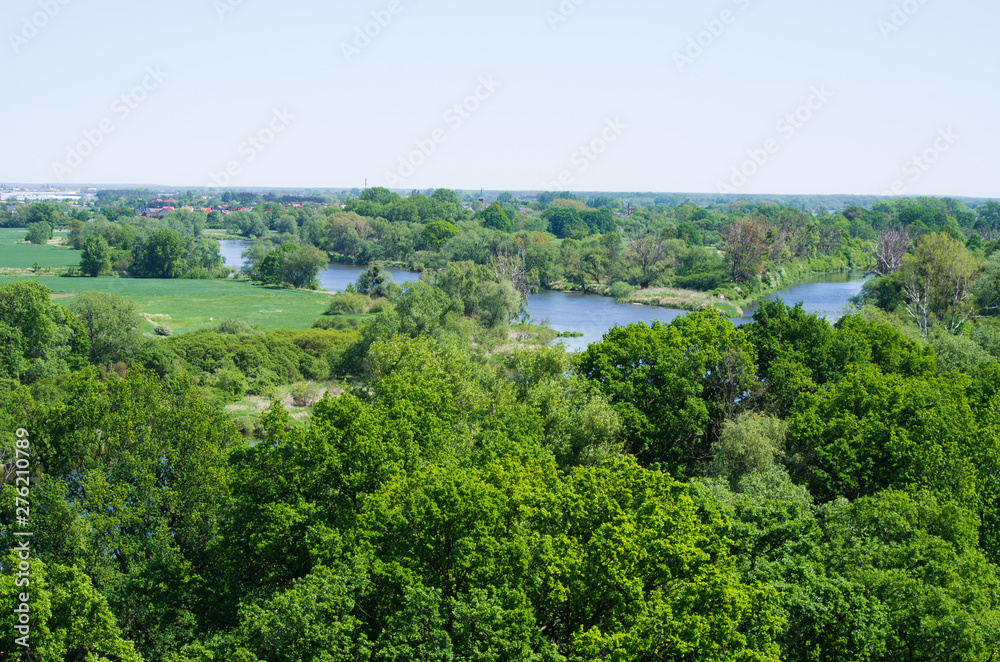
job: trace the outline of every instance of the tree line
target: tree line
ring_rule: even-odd
[[[751,325],[737,328],[713,310],[690,313],[670,323],[618,327],[577,356],[556,347],[484,346],[490,274],[473,262],[449,265],[434,281],[423,280],[353,326],[354,315],[329,316],[326,330],[264,332],[237,322],[174,338],[134,338],[135,346],[102,329],[128,327],[128,306],[113,297],[59,309],[40,285],[24,282],[0,286],[0,339],[17,349],[0,382],[1,463],[9,465],[15,428],[27,428],[33,443],[33,596],[37,596],[35,658],[186,662],[382,660],[993,660],[1000,654],[1000,422],[1000,365],[989,361],[959,363],[871,305],[831,323],[780,302],[762,303]],[[226,413],[220,392],[324,373],[348,380],[344,393],[321,398],[303,423],[275,401],[253,429],[241,432]],[[11,632],[14,555],[0,559],[0,626]],[[0,538],[10,541],[14,528],[14,484],[5,473]],[[387,283],[374,271],[351,294],[377,303]]]

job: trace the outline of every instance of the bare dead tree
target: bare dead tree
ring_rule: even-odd
[[[499,282],[507,281],[511,282],[521,298],[522,304],[526,301],[531,288],[528,282],[528,273],[526,255],[526,247],[524,241],[517,238],[513,251],[507,245],[499,246],[488,262],[493,275]]]
[[[911,241],[908,231],[901,227],[881,231],[872,245],[872,255],[875,261],[875,266],[871,269],[871,273],[877,276],[885,276],[895,272],[903,267],[903,258],[909,248]]]

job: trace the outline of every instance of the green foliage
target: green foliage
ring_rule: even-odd
[[[378,265],[374,265],[358,277],[357,286],[358,293],[369,296],[374,299],[387,296],[389,295],[392,278],[391,274],[383,271]]]
[[[230,335],[235,335],[258,334],[258,330],[247,322],[237,319],[227,319],[217,325],[215,329],[219,334]]]
[[[135,261],[132,268],[133,275],[148,278],[177,278],[184,274],[188,266],[185,257],[187,253],[187,242],[185,238],[180,232],[173,230],[158,230],[145,239],[143,243],[135,249]]]
[[[83,243],[83,251],[81,256],[80,267],[83,272],[87,275],[93,277],[109,275],[112,269],[110,257],[110,248],[106,240],[102,236],[90,235]]]
[[[771,473],[781,469],[785,454],[785,438],[789,425],[780,419],[755,413],[746,413],[735,419],[726,422],[717,443],[712,450],[713,458],[707,469],[707,475],[725,478],[731,486],[736,487],[744,476],[751,473]]]
[[[28,231],[26,239],[30,244],[43,245],[53,238],[53,229],[49,222],[40,222],[30,223],[26,226]]]
[[[143,350],[147,342],[139,330],[145,319],[137,312],[135,303],[115,295],[101,292],[83,292],[72,305],[72,311],[80,320],[85,328],[90,348],[89,361],[95,365],[109,365],[120,362],[131,363]]]
[[[482,223],[483,227],[503,232],[512,232],[515,230],[513,221],[508,216],[501,205],[494,203],[482,212]]]
[[[4,631],[5,650],[0,650],[0,660],[12,662],[25,658],[20,655],[27,651],[31,660],[42,662],[62,662],[75,659],[96,662],[142,662],[143,658],[131,642],[124,638],[106,599],[93,586],[90,578],[80,569],[56,563],[44,563],[36,558],[30,561],[30,586],[16,586],[13,570],[20,560],[15,552],[10,552],[0,564],[6,570],[0,578],[0,603],[2,610],[0,625]],[[30,622],[28,628],[27,647],[22,649],[12,641],[21,634],[15,630],[18,614],[14,612],[23,604],[17,598],[21,595],[29,595]]]
[[[85,365],[90,351],[89,342],[83,324],[65,310],[51,303],[49,299],[50,291],[45,287],[33,281],[16,281],[0,285],[0,373],[0,377],[30,383],[46,377],[53,377]]]
[[[432,250],[438,250],[445,243],[452,238],[460,234],[461,230],[452,223],[445,221],[434,221],[427,224],[421,232],[421,237],[425,245]]]
[[[205,402],[187,380],[163,381],[151,374],[132,370],[124,380],[113,375],[99,380],[93,370],[72,375],[64,384],[65,398],[42,409],[30,427],[34,458],[33,465],[48,473],[32,497],[40,502],[33,523],[35,552],[49,564],[71,565],[86,573],[118,619],[123,639],[132,640],[143,657],[158,659],[197,637],[195,613],[212,602],[206,579],[214,564],[209,548],[216,539],[220,517],[228,497],[229,484],[226,457],[239,441],[232,424]]]
[[[887,324],[869,322],[857,315],[843,316],[832,329],[826,321],[805,312],[800,305],[790,308],[779,300],[762,302],[754,317],[754,324],[747,328],[747,335],[756,350],[759,377],[768,385],[765,400],[773,412],[786,417],[803,395],[839,381],[850,365],[875,364],[882,372],[909,375],[927,375],[935,371],[932,350],[920,347]]]
[[[623,301],[627,300],[635,293],[636,289],[627,283],[620,281],[616,281],[611,287],[609,291],[610,296],[619,301]]]
[[[362,315],[367,313],[372,304],[371,298],[367,295],[349,292],[336,292],[332,297],[326,314],[331,315]]]
[[[997,437],[982,428],[969,393],[973,380],[960,375],[906,379],[898,375],[884,374],[871,365],[851,370],[841,381],[822,394],[808,397],[792,420],[789,436],[789,454],[796,474],[806,481],[814,495],[823,500],[870,496],[885,489],[926,489],[978,512],[994,496],[990,468],[998,450]]]
[[[682,316],[667,326],[654,322],[652,327],[638,324],[615,328],[601,342],[590,346],[580,359],[579,370],[582,375],[598,384],[622,417],[627,449],[645,463],[661,463],[665,470],[678,477],[695,475],[703,461],[711,457],[710,452],[725,421],[749,404],[757,389],[754,348],[730,322],[711,310]]]
[[[980,363],[996,363],[997,359],[973,339],[969,337],[941,332],[936,332],[930,340],[930,346],[933,350],[939,372],[954,372],[973,373]]]

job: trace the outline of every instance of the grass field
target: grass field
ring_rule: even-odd
[[[330,297],[326,292],[294,291],[253,285],[246,281],[218,280],[158,280],[148,279],[29,276],[24,280],[36,280],[51,289],[55,303],[70,306],[79,293],[90,290],[112,293],[134,301],[141,312],[154,322],[167,327],[174,333],[183,333],[214,325],[226,319],[239,319],[266,329],[305,329],[328,308]],[[18,278],[0,277],[0,284]],[[149,332],[152,328],[151,323],[144,331]]]
[[[62,247],[49,245],[41,246],[22,243],[28,231],[23,228],[0,228],[0,270],[21,269],[30,269],[37,262],[41,268],[57,268],[79,266],[81,252]],[[66,233],[56,233],[57,238]]]

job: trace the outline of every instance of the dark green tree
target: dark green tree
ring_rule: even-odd
[[[91,235],[84,239],[80,265],[82,272],[91,277],[105,276],[110,274],[112,266],[110,258],[111,250],[109,244],[103,236]]]

